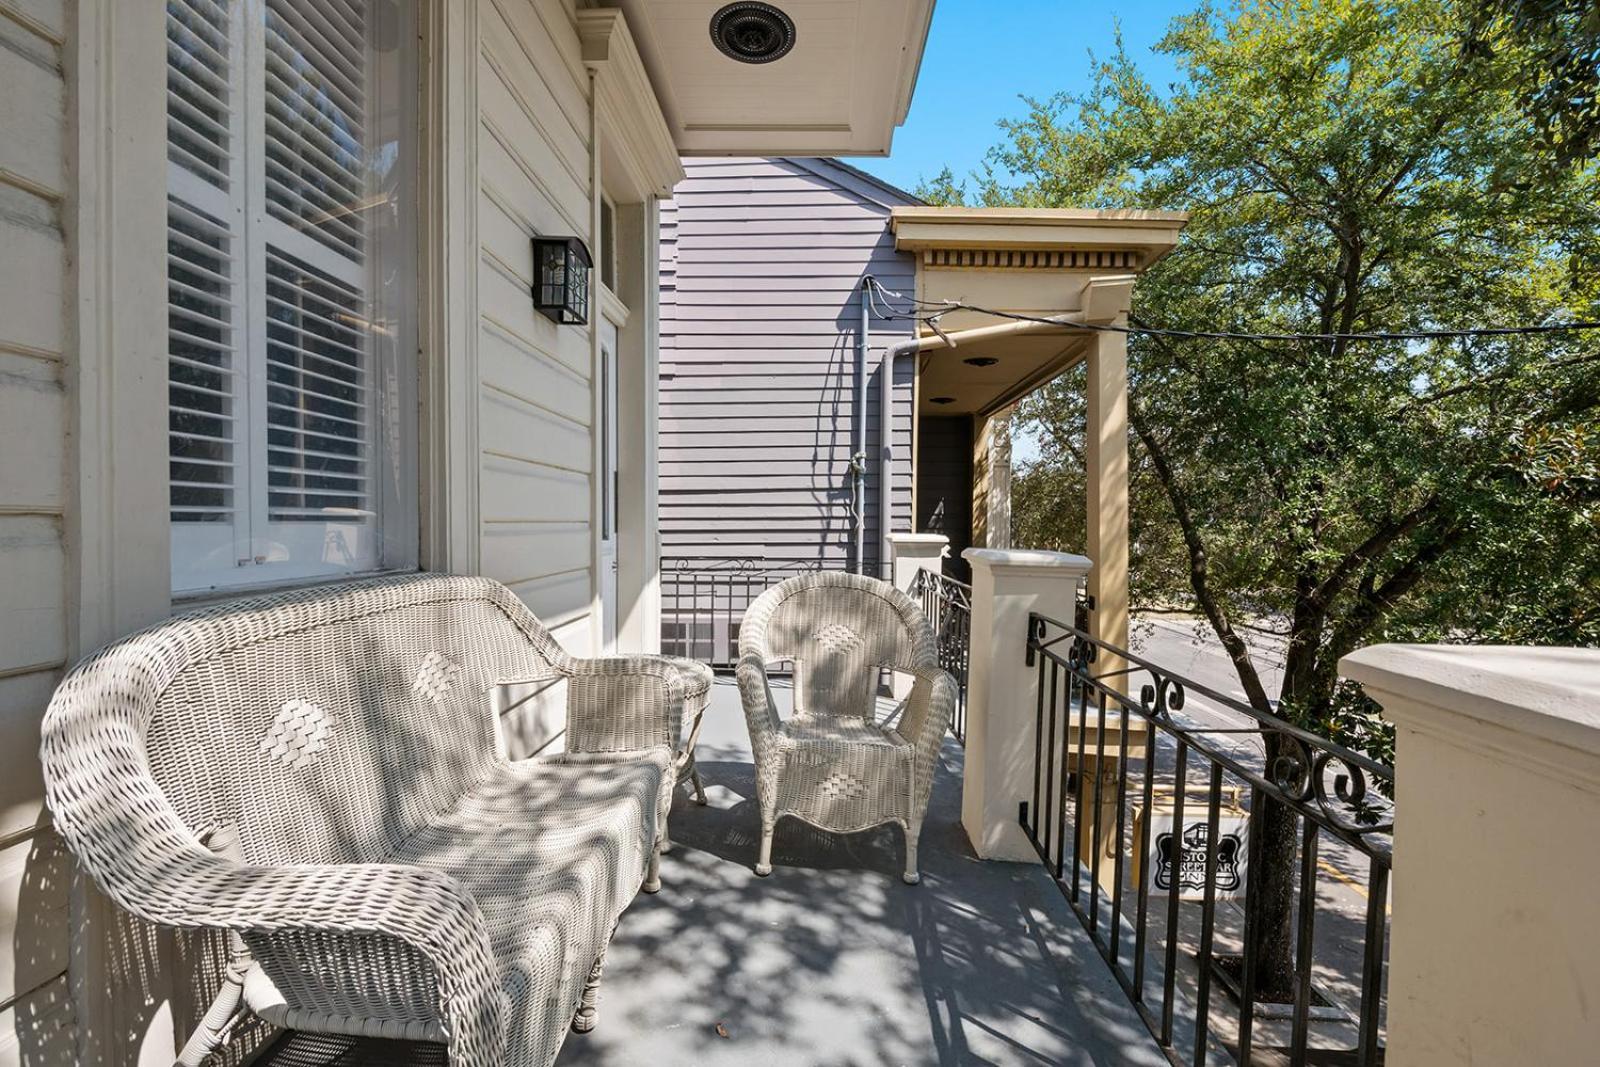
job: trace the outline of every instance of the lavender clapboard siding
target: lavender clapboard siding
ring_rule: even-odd
[[[687,176],[661,211],[660,522],[663,558],[748,556],[776,560],[820,560],[837,567],[852,562],[850,457],[855,414],[855,349],[862,278],[870,273],[891,289],[910,291],[916,275],[913,257],[896,251],[888,226],[891,207],[917,202],[831,161],[778,159],[686,159]],[[879,363],[885,345],[910,336],[911,323],[872,316],[867,364],[865,562],[870,573],[880,567],[879,458],[881,451]],[[896,369],[892,443],[895,455],[890,530],[912,529],[913,366],[903,357]]]

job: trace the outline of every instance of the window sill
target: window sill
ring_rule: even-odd
[[[206,607],[248,597],[337,584],[417,573],[423,568],[411,567],[380,569],[346,574],[232,586],[206,590],[172,594],[172,609],[176,611]]]

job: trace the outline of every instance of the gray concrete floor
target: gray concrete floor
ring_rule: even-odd
[[[922,885],[901,883],[902,834],[896,826],[849,836],[823,834],[791,819],[779,824],[771,877],[753,875],[759,823],[746,730],[732,679],[718,678],[699,747],[699,762],[711,800],[700,808],[680,794],[671,822],[674,851],[664,859],[662,893],[639,898],[624,916],[608,954],[596,1031],[569,1035],[557,1067],[716,1065],[1135,1065],[1167,1063],[1042,867],[978,862],[959,823],[962,749],[948,739],[921,841]]]

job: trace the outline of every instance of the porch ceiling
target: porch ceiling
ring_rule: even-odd
[[[957,348],[933,347],[920,354],[919,371],[918,414],[934,416],[985,415],[1011,404],[1082,359],[1089,339],[1082,333],[1054,332],[1019,336],[961,345]],[[967,361],[996,361],[987,365],[976,365]]]
[[[906,118],[924,47],[934,0],[774,0],[795,24],[795,44],[789,53],[770,63],[748,64],[729,59],[714,46],[709,31],[712,17],[727,0],[616,0],[624,12],[681,155],[888,155],[893,132]]]

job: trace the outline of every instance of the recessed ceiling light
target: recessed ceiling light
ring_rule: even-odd
[[[996,357],[970,357],[963,360],[964,363],[976,367],[988,367],[996,365],[999,361]]]
[[[795,42],[796,33],[793,21],[787,14],[772,5],[751,0],[726,4],[713,15],[710,24],[710,36],[720,52],[742,63],[763,64],[779,59],[791,50]]]
[[[955,402],[955,398],[947,396],[936,397],[930,398],[930,403],[938,405],[947,405]]]

